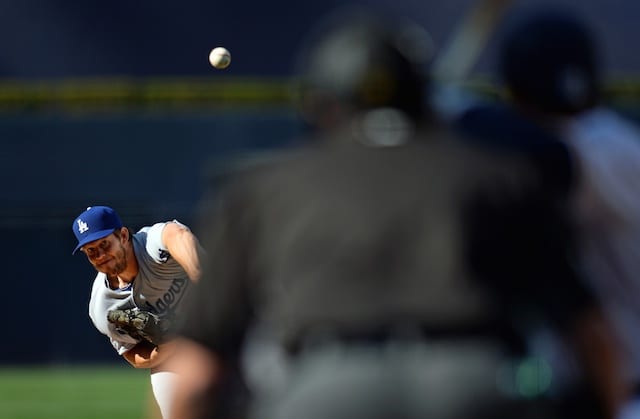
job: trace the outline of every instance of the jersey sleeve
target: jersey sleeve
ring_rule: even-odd
[[[130,350],[135,346],[136,346],[137,342],[133,343],[129,342],[124,342],[114,339],[110,336],[110,341],[112,345],[119,355],[122,355]]]
[[[146,231],[147,238],[146,245],[146,251],[156,263],[166,263],[168,260],[170,255],[167,248],[162,239],[162,233],[165,226],[169,223],[175,223],[187,230],[190,230],[187,226],[174,219],[174,220],[166,222],[157,223],[149,227],[141,229],[141,231]]]
[[[597,110],[571,122],[567,129],[568,138],[582,162],[582,173],[586,180],[580,184],[579,204],[582,215],[588,222],[596,225],[608,220],[620,218],[625,221],[635,222],[640,211],[640,182],[636,182],[640,174],[640,133],[634,125],[611,112],[603,110]]]
[[[110,298],[105,293],[105,287],[106,275],[103,273],[98,273],[95,279],[92,287],[91,298],[89,302],[89,316],[95,328],[102,334],[109,338],[110,343],[120,356],[135,346],[139,341],[124,333],[124,334],[117,331],[114,325],[109,323],[107,319],[107,314],[108,310],[118,308],[127,308],[131,307],[128,299],[120,299]]]

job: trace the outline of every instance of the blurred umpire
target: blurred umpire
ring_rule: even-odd
[[[598,312],[590,295],[582,288],[570,264],[572,230],[564,215],[564,194],[570,181],[568,169],[548,168],[567,175],[547,184],[549,177],[521,155],[483,151],[463,144],[428,116],[423,48],[410,24],[393,25],[353,12],[335,17],[315,32],[301,55],[299,104],[303,116],[315,131],[308,145],[237,173],[203,205],[203,220],[199,234],[210,255],[182,331],[182,351],[173,361],[183,380],[177,395],[175,417],[246,417],[258,419],[456,419],[573,417],[562,397],[571,391],[554,382],[554,372],[543,358],[529,356],[527,339],[529,331],[549,326],[561,332],[575,348],[573,361],[585,371],[582,385],[592,400],[603,401],[611,378],[588,361],[594,355],[606,361],[608,345],[592,327]],[[261,340],[272,343],[285,355],[282,371],[266,386],[252,386],[242,357],[258,331]],[[243,377],[248,388],[246,410],[235,404]],[[590,409],[591,417],[606,417],[602,410]]]

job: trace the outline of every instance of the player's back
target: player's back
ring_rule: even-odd
[[[443,132],[426,133],[426,140],[390,147],[367,147],[352,141],[322,142],[239,177],[231,199],[240,199],[248,210],[230,215],[242,221],[251,241],[251,272],[259,272],[252,287],[259,290],[263,313],[277,326],[284,341],[293,341],[310,330],[334,329],[339,334],[408,323],[435,329],[499,328],[504,306],[497,302],[508,294],[510,298],[517,288],[529,290],[540,286],[537,282],[542,274],[549,281],[567,279],[557,277],[567,273],[564,262],[550,253],[558,249],[546,242],[565,243],[567,229],[562,224],[556,192],[543,183],[544,176],[522,154],[490,152],[465,145]]]

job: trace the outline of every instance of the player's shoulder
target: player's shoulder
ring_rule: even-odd
[[[167,262],[169,259],[168,249],[165,242],[165,231],[167,228],[172,229],[180,229],[190,231],[190,228],[176,219],[159,222],[142,228],[133,236],[134,244],[134,249],[138,255],[146,254],[155,261],[161,263]]]
[[[174,225],[185,229],[189,229],[189,227],[181,222],[174,218],[169,220],[164,221],[160,221],[152,224],[141,227],[134,235],[148,235],[158,231],[162,231],[167,225]]]
[[[611,108],[603,107],[599,107],[583,112],[571,118],[568,125],[570,129],[579,130],[586,132],[597,132],[599,136],[604,132],[619,132],[627,136],[640,137],[640,132],[638,123],[625,114]]]
[[[163,235],[166,229],[186,230],[190,230],[190,228],[176,219],[166,221],[158,222],[140,229],[134,236],[141,240],[142,242],[146,243],[163,244]]]

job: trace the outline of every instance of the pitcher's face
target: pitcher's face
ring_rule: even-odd
[[[118,237],[115,233],[103,238],[86,244],[80,249],[87,257],[90,263],[94,266],[96,270],[111,276],[117,275],[125,270],[127,265],[127,259],[126,250],[124,244],[127,240],[122,236]]]

